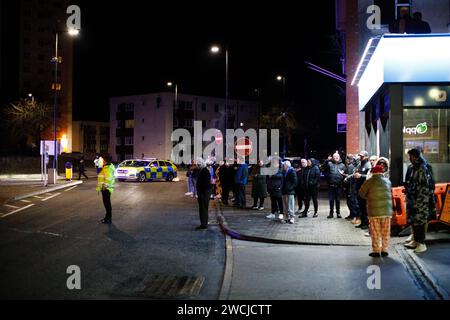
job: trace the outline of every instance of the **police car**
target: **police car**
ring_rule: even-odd
[[[158,180],[162,179],[170,182],[174,180],[177,176],[178,169],[171,161],[165,160],[158,160],[127,160],[121,163],[116,169],[115,176],[118,181],[135,180],[141,182],[149,181]]]

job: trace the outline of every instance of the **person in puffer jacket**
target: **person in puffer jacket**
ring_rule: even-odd
[[[283,177],[284,177],[282,190],[283,206],[285,210],[285,216],[284,222],[291,224],[295,224],[295,192],[297,185],[297,175],[290,162],[286,160],[283,164]]]
[[[359,196],[362,198],[367,200],[367,209],[369,220],[370,233],[372,240],[372,253],[370,253],[370,257],[384,257],[388,256],[388,249],[390,237],[391,225],[391,220],[393,212],[391,182],[383,176],[384,170],[384,166],[375,166],[372,170],[372,177],[364,182],[359,191]]]
[[[281,168],[281,160],[276,158],[271,160],[271,165],[276,171],[276,173],[272,175],[268,178],[267,186],[267,190],[270,196],[271,202],[271,213],[266,217],[269,219],[275,219],[278,211],[280,220],[283,219],[284,213],[283,203],[282,196],[283,178],[283,174]]]

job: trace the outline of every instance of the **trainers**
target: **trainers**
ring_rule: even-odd
[[[360,225],[361,224],[361,220],[356,218],[354,218],[351,223],[355,225]]]
[[[327,219],[333,219],[334,218],[333,214],[329,214],[331,215],[327,216]]]
[[[295,220],[296,219],[292,218],[288,220],[288,223],[291,224],[295,224]]]
[[[280,222],[282,224],[286,224],[287,222],[287,220],[281,219]]]
[[[250,209],[254,210],[256,210],[260,209],[256,206],[255,206]]]
[[[188,192],[184,194],[187,196],[190,196],[194,194],[192,192]]]
[[[206,226],[200,225],[202,226],[198,226],[195,230],[200,231],[204,231],[208,230],[208,227]]]
[[[275,214],[269,214],[269,215],[265,217],[268,219],[275,219],[276,218]]]
[[[110,219],[105,219],[107,218],[101,220],[102,225],[103,224],[112,224],[112,220]]]
[[[338,212],[337,217],[337,219],[342,219],[342,217]]]
[[[318,213],[316,213],[318,212],[314,213],[313,218],[318,218]]]
[[[259,207],[258,210],[261,211],[265,210],[265,208],[263,207]]]
[[[427,248],[425,244],[423,244],[419,243],[415,249],[414,252],[417,253],[422,253],[428,250],[427,249]]]
[[[284,220],[284,215],[280,214],[279,213],[278,219],[280,220]]]
[[[370,232],[365,232],[364,235],[366,237],[370,237]]]
[[[414,241],[414,237],[412,233],[405,241],[405,244],[410,242]]]
[[[417,248],[419,244],[413,240],[414,241],[408,242],[410,243],[405,243],[404,246],[409,249],[415,249]]]

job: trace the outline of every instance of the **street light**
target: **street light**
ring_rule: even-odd
[[[226,49],[225,52],[225,69],[226,67],[225,73],[226,77],[225,92],[225,132],[228,128],[228,114],[229,86],[229,56],[228,49]],[[215,45],[216,46],[212,46],[210,50],[212,54],[216,54],[220,53],[221,49],[219,46]]]
[[[175,86],[175,107],[179,106],[178,105],[178,85],[171,82],[169,82],[168,81],[167,86],[171,88],[174,86]]]
[[[54,183],[55,185],[57,180],[56,178],[58,170],[57,169],[57,136],[56,119],[57,109],[58,89],[60,89],[58,85],[58,64],[61,63],[61,60],[58,53],[59,51],[59,35],[58,28],[56,25],[55,34],[55,55],[52,60],[55,66],[54,71],[55,72],[54,77],[54,117],[53,121],[54,131],[54,147],[53,170],[53,175]],[[71,37],[79,35],[79,30],[75,29],[70,29],[66,31]]]
[[[286,157],[287,149],[287,116],[286,95],[286,77],[282,75],[278,75],[276,78],[277,81],[282,82],[283,88],[283,111],[282,116],[283,136],[283,157]]]

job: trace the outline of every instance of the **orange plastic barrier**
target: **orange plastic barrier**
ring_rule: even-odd
[[[436,203],[436,208],[438,215],[439,215],[442,209],[445,196],[447,188],[447,185],[450,183],[440,183],[435,185],[435,192],[434,192]]]
[[[394,226],[400,226],[402,227],[407,226],[406,203],[405,187],[396,187],[396,188],[392,188],[392,194],[393,206],[394,212],[392,217],[391,224]]]

